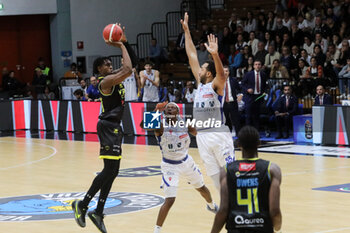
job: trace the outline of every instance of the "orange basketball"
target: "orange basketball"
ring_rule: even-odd
[[[119,25],[115,24],[110,24],[106,26],[103,31],[103,38],[108,41],[113,42],[118,42],[121,38],[123,34],[123,30],[122,29]]]

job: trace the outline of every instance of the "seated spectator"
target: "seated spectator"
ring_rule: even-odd
[[[100,95],[100,93],[98,87],[98,82],[95,76],[91,76],[93,77],[90,77],[90,83],[91,83],[89,87],[87,89],[87,93],[86,91],[87,97],[89,102],[93,101],[95,102],[99,101]]]
[[[350,93],[350,57],[348,57],[347,60],[347,65],[345,65],[339,73],[339,87],[341,95],[346,93],[346,85],[347,83],[348,93],[349,95]]]
[[[78,90],[75,90],[73,94],[76,98],[78,100],[82,101],[86,101],[86,99],[82,90],[80,89],[76,89]]]
[[[297,95],[301,97],[306,95],[310,92],[307,91],[310,90],[312,88],[311,84],[311,80],[306,76],[306,72],[308,68],[306,65],[306,64],[305,60],[301,59],[299,59],[298,66],[297,78],[298,82],[297,87],[298,85],[297,91]]]
[[[192,82],[193,81],[188,81],[187,80],[186,85],[184,92],[184,96],[183,101],[185,103],[193,103],[195,96],[197,90],[193,88],[195,87],[194,86]]]
[[[263,65],[265,61],[265,58],[268,53],[265,49],[265,45],[264,42],[260,41],[259,43],[258,41],[258,50],[254,57],[256,59],[254,60],[259,60]]]
[[[232,43],[233,45],[234,40],[230,31],[229,27],[225,26],[223,30],[223,36],[220,44],[219,45],[219,49],[220,53],[224,54],[227,60],[228,56],[229,58],[230,52],[230,47]]]
[[[145,102],[159,102],[159,82],[160,84],[159,72],[158,70],[152,69],[152,64],[148,62],[144,65],[145,70],[140,71],[139,77],[140,76],[141,87],[143,90],[143,94],[142,101]]]
[[[311,62],[311,56],[309,55],[308,54],[306,50],[305,49],[301,49],[300,53],[301,57],[299,57],[305,61],[307,66],[309,66]]]
[[[86,83],[84,79],[81,79],[79,83],[80,83],[81,89],[83,91],[83,95],[86,96],[87,91],[87,87]]]
[[[320,45],[315,45],[314,50],[313,57],[315,57],[317,64],[322,66],[323,67],[326,60],[326,56],[327,55],[323,54],[322,49]]]
[[[70,70],[68,71],[64,74],[64,78],[77,78],[81,79],[82,77],[81,73],[77,70],[77,66],[76,63],[72,63],[70,66]]]
[[[312,42],[310,37],[309,36],[305,36],[304,38],[304,42],[303,49],[305,49],[308,54],[308,55],[312,55],[314,50],[314,46],[315,46],[314,42]]]
[[[316,93],[317,93],[314,104],[314,106],[331,105],[333,104],[332,97],[324,92],[326,91],[322,85],[318,85],[316,89]]]
[[[265,32],[264,38],[265,48],[264,48],[267,52],[268,50],[268,49],[270,45],[274,45],[275,44],[274,40],[273,40],[271,35],[270,32],[266,31],[268,32]],[[264,64],[265,61],[264,60],[262,64]]]
[[[51,91],[49,87],[50,86],[45,86],[44,93],[39,93],[37,97],[38,99],[45,100],[53,100],[55,99],[55,95],[54,92]]]
[[[165,79],[161,79],[161,81],[159,89],[159,98],[160,102],[163,102],[167,100],[167,80]],[[142,97],[141,100],[138,101],[142,101]]]
[[[299,29],[296,23],[293,23],[291,27],[291,42],[293,45],[297,45],[299,47],[303,45],[304,33],[303,31]]]
[[[243,34],[238,34],[237,37],[237,43],[235,45],[237,51],[238,49],[238,51],[242,48],[247,45],[247,41],[246,43],[244,40]]]
[[[160,68],[160,64],[167,59],[165,52],[157,43],[157,39],[156,38],[152,38],[150,47],[149,48],[149,57],[151,61],[155,63],[155,67],[158,69]]]
[[[169,84],[167,88],[167,101],[170,102],[175,102],[175,97],[176,99],[175,92],[174,88],[172,84]]]
[[[245,73],[252,71],[254,68],[254,60],[252,56],[249,56],[247,62],[245,66],[243,67],[238,68],[236,74],[236,78],[243,77]]]
[[[287,68],[281,64],[280,60],[276,59],[273,62],[273,63],[270,74],[270,78],[279,79],[289,79],[289,74]]]
[[[320,45],[322,50],[322,53],[325,54],[326,54],[326,53],[328,49],[328,41],[326,39],[322,37],[322,33],[321,32],[317,32],[315,35],[315,43],[316,45]]]
[[[298,63],[301,56],[300,57],[298,46],[294,45],[292,48],[292,53],[290,57],[291,58],[290,67],[290,71],[294,78],[298,68]]]
[[[265,57],[265,62],[264,67],[266,71],[267,72],[269,73],[274,60],[276,59],[280,60],[280,53],[276,51],[275,52],[275,47],[274,45],[270,45],[268,50],[268,54]]]
[[[247,18],[244,24],[244,31],[248,32],[249,33],[253,31],[256,31],[257,27],[256,20],[254,17],[252,12],[250,11],[248,11],[247,14]]]
[[[174,102],[177,103],[182,103],[182,96],[181,91],[177,90],[175,90],[175,98]]]
[[[337,63],[333,66],[338,70],[336,71],[340,71],[347,63],[347,58],[349,58],[350,57],[350,53],[349,44],[348,40],[343,40],[341,44],[343,46],[339,49],[339,53],[336,55]]]
[[[211,34],[212,32],[211,28],[209,27],[207,23],[204,22],[201,26],[202,30],[202,34],[200,38],[200,41],[206,42],[207,40],[207,36]]]
[[[285,138],[289,138],[289,131],[291,127],[292,123],[292,119],[293,115],[297,114],[298,105],[298,101],[296,97],[292,94],[292,90],[291,86],[286,85],[288,86],[284,86],[283,91],[283,95],[280,96],[277,102],[275,113],[276,120],[277,132],[278,133],[276,139]],[[285,127],[285,133],[283,136],[283,124]]]
[[[42,93],[44,92],[44,88],[46,85],[50,85],[52,81],[52,72],[50,68],[46,66],[44,59],[42,57],[38,59],[38,66],[35,68],[34,73],[34,77],[32,83],[33,85],[37,87],[36,90],[38,93]]]
[[[288,28],[283,25],[282,17],[281,16],[277,16],[276,19],[275,23],[272,30],[273,31],[277,34],[282,38],[283,34],[287,33],[289,32]]]
[[[205,46],[204,47],[204,42],[200,42],[199,47],[199,49],[197,51],[197,55],[200,66],[201,66],[208,60],[208,56],[209,54]]]
[[[12,69],[11,71],[9,71],[8,77],[6,78],[5,83],[4,82],[7,91],[9,91],[9,96],[12,97],[23,94],[21,89],[24,85],[17,79],[15,77],[15,73]]]
[[[258,45],[259,41],[255,38],[255,32],[253,31],[251,31],[249,35],[250,35],[248,43],[248,46],[250,46],[252,53],[253,56],[255,56],[258,51]]]
[[[235,74],[238,68],[242,66],[241,65],[243,60],[243,48],[241,48],[237,54],[233,57],[232,53],[229,58],[229,63],[230,73]]]
[[[178,36],[176,43],[176,47],[174,51],[174,53],[175,57],[178,62],[185,62],[187,58],[185,48],[185,36],[184,32],[181,32]]]
[[[285,67],[286,67],[287,70],[290,70],[291,68],[292,58],[290,54],[290,50],[288,46],[283,46],[282,49],[281,60],[280,58],[281,64]]]
[[[276,34],[275,37],[275,44],[274,44],[275,46],[275,50],[280,53],[281,53],[282,45],[282,40],[280,35],[278,34]]]

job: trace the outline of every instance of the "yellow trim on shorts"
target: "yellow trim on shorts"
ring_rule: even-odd
[[[102,159],[108,159],[115,160],[119,160],[123,157],[121,155],[117,156],[109,155],[100,155],[99,158]]]

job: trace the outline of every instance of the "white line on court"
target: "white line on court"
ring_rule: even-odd
[[[322,233],[335,232],[345,230],[349,230],[350,228],[350,227],[346,227],[348,228],[341,228],[335,229],[324,231],[314,232],[317,233]]]
[[[49,155],[42,158],[38,160],[30,161],[25,163],[19,164],[12,166],[8,167],[0,168],[0,171],[5,170],[6,170],[19,167],[34,164],[43,161],[52,157],[57,153],[57,151],[55,147],[44,144],[35,143],[31,141],[30,144],[40,145],[39,146],[47,147],[53,150],[53,152]],[[4,143],[2,142],[15,144],[20,143],[25,144],[29,144],[30,143],[25,142],[16,142],[4,141],[0,140],[0,143]]]

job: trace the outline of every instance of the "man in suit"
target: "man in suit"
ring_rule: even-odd
[[[259,124],[260,106],[263,100],[262,96],[265,92],[266,84],[266,76],[264,72],[262,72],[262,65],[261,61],[256,60],[254,63],[254,70],[250,71],[251,72],[246,73],[242,81],[242,87],[244,96],[245,94],[246,110],[246,124],[253,126],[259,131]]]
[[[235,132],[237,136],[240,129],[240,120],[238,108],[237,96],[239,88],[239,86],[238,82],[235,77],[230,77],[229,67],[228,66],[224,66],[224,74],[226,78],[225,91],[225,96],[224,105],[223,107],[226,120],[226,124],[229,128],[232,133],[232,126],[234,126]]]
[[[333,104],[332,97],[324,92],[326,91],[322,85],[318,85],[316,89],[316,91],[317,95],[315,99],[314,106],[331,105]]]
[[[283,124],[285,125],[285,129],[286,129],[284,137],[285,139],[289,138],[289,130],[292,122],[292,118],[297,112],[298,105],[298,101],[296,97],[293,95],[291,95],[292,91],[291,86],[287,85],[283,87],[283,95],[281,95],[277,101],[275,113],[276,119],[277,130],[278,134],[276,138],[276,139],[280,139],[282,138],[282,128]]]

